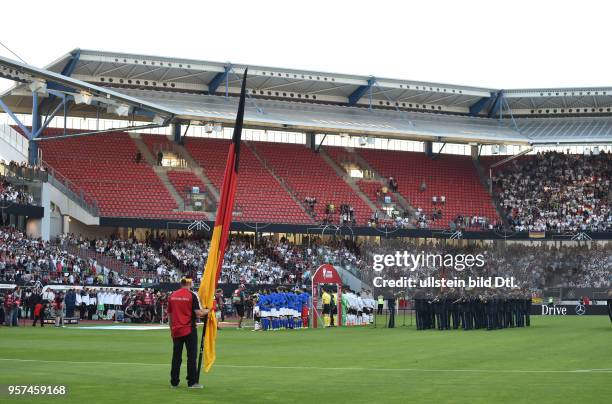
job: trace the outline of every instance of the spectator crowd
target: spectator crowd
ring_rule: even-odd
[[[33,204],[33,197],[27,190],[25,186],[20,186],[10,183],[4,175],[0,175],[0,204],[14,203],[19,204]]]
[[[512,229],[519,231],[536,231],[571,232],[590,231],[599,232],[612,230],[612,214],[610,208],[610,180],[612,176],[612,154],[603,152],[595,154],[583,155],[546,152],[513,160],[510,164],[496,172],[492,182],[500,203],[505,211],[506,218]]]

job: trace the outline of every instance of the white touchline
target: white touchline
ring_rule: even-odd
[[[531,370],[525,369],[431,369],[409,368],[377,368],[355,367],[325,367],[303,366],[280,366],[258,365],[226,365],[220,364],[213,366],[221,368],[267,369],[288,370],[355,371],[399,372],[461,372],[484,373],[587,373],[591,372],[600,373],[612,373],[612,368],[606,369],[587,369],[565,370],[555,370],[535,369]],[[169,366],[169,364],[129,362],[83,361],[38,360],[34,359],[0,358],[0,361],[27,362],[46,363],[57,363],[99,365],[127,365],[150,366]]]

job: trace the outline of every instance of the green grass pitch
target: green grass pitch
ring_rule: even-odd
[[[412,327],[388,328],[347,328],[267,332],[227,329],[220,330],[217,346],[218,360],[211,372],[202,376],[204,390],[188,390],[184,383],[184,360],[181,387],[175,390],[169,389],[170,338],[167,330],[134,331],[39,328],[0,328],[0,384],[63,384],[69,387],[68,397],[0,397],[0,402],[116,403],[296,402],[325,403],[449,402],[460,403],[609,403],[612,396],[612,326],[606,316],[544,318],[532,316],[532,328],[491,331],[417,331]]]

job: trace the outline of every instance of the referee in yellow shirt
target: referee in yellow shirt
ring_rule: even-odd
[[[324,326],[329,328],[330,324],[331,304],[331,296],[328,292],[328,291],[324,289],[323,291],[322,298],[323,308]]]

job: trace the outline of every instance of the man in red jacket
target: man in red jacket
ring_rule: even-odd
[[[35,305],[34,310],[34,320],[32,326],[36,326],[37,321],[40,321],[40,326],[44,328],[44,306],[41,301]]]
[[[168,300],[168,307],[167,311],[169,319],[170,328],[173,341],[173,350],[171,374],[171,387],[177,387],[179,383],[180,371],[182,360],[183,345],[185,345],[187,353],[187,379],[189,388],[202,388],[203,386],[197,382],[197,345],[198,335],[196,325],[196,319],[204,316],[209,313],[207,309],[202,309],[197,295],[191,291],[192,283],[190,279],[181,279],[181,288],[171,294]]]

